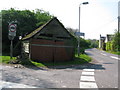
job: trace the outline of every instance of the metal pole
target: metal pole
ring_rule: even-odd
[[[119,20],[120,22],[119,18],[120,19],[119,15],[118,17],[118,36],[120,32],[119,33],[120,28],[119,24],[120,24]],[[120,48],[118,46],[118,51],[120,51]],[[119,46],[119,42],[120,42],[118,38],[118,44]]]
[[[120,29],[119,23],[120,23],[119,21],[120,21],[119,18],[120,20],[120,18],[118,15],[118,34]]]
[[[80,4],[79,5],[79,34],[80,32],[80,10],[81,12],[80,8],[81,9],[80,5],[82,4],[86,5],[84,4],[88,4],[88,2],[84,2]],[[78,38],[78,57],[80,54],[80,35]]]
[[[13,55],[13,41],[11,39],[10,51],[10,59],[12,59]]]
[[[78,36],[78,57],[80,54],[80,36]],[[79,34],[80,32],[80,4],[79,6]]]

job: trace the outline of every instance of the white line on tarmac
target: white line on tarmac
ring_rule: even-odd
[[[94,72],[82,72],[82,75],[94,75]]]
[[[120,58],[114,56],[110,56],[110,57],[115,59],[120,60]]]
[[[98,88],[97,84],[96,84],[94,76],[94,71],[96,70],[92,69],[83,69],[82,75],[80,79],[79,86],[81,88]]]
[[[102,55],[107,56],[106,54],[101,53]]]
[[[80,82],[80,88],[98,88],[97,84],[94,82]]]
[[[63,86],[61,87],[66,88],[68,86]]]
[[[95,81],[95,80],[94,76],[81,76],[81,81]]]
[[[96,70],[92,69],[83,69],[83,71],[87,71],[92,72]]]
[[[39,88],[37,87],[31,86],[23,84],[13,83],[12,82],[0,81],[0,89],[3,88]]]

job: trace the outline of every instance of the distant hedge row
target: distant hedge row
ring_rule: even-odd
[[[106,50],[109,51],[114,51],[113,47],[114,49],[113,44],[111,41],[110,41],[106,43]]]
[[[106,51],[109,51],[120,52],[120,35],[119,31],[116,30],[115,34],[114,35],[113,40],[106,43]]]
[[[120,45],[116,45],[111,41],[110,41],[106,43],[106,51],[112,51],[116,52],[120,51]]]

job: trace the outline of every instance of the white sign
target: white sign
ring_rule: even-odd
[[[9,27],[9,36],[11,36],[15,37],[16,35],[16,24],[10,24]]]
[[[16,25],[15,24],[11,24],[9,27],[10,32],[15,32],[16,30]]]

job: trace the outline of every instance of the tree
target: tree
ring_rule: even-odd
[[[43,10],[41,10],[37,9],[36,11],[24,10],[16,10],[13,8],[12,8],[8,10],[4,10],[0,11],[2,12],[2,44],[3,48],[2,49],[4,54],[4,52],[8,53],[9,51],[10,40],[8,38],[8,28],[9,22],[13,21],[17,21],[18,22],[17,25],[17,32],[16,36],[14,40],[14,46],[18,43],[19,39],[19,35],[20,36],[24,37],[25,35],[30,33],[38,27],[42,25],[47,22],[47,21],[51,19],[52,15],[51,15],[47,12],[46,12]]]
[[[113,36],[112,41],[107,42],[106,45],[106,49],[107,51],[120,52],[120,34],[118,30],[115,30],[114,37]]]
[[[75,36],[75,32],[79,31],[76,29],[72,29],[74,28],[67,27],[66,29],[73,35]]]
[[[47,21],[53,17],[53,16],[49,14],[50,13],[43,10],[37,9],[34,11],[35,15],[35,16],[37,20],[36,26],[40,26],[47,22]]]
[[[95,39],[88,39],[87,42],[89,43],[89,47],[92,48],[97,48],[99,44],[99,41]]]
[[[120,51],[120,32],[117,31],[119,30],[115,30],[115,32],[112,43],[113,47],[113,50],[116,51]]]

